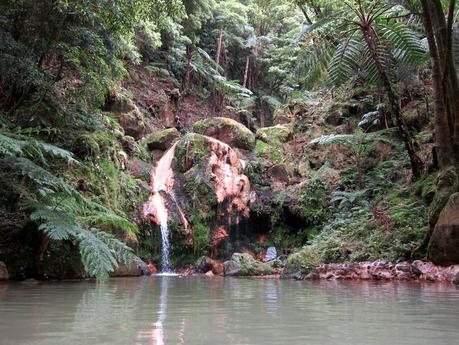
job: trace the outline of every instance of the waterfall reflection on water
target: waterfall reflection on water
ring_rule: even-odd
[[[113,279],[103,283],[83,282],[58,282],[29,285],[14,283],[0,286],[0,345],[60,345],[64,342],[73,345],[158,345],[169,344],[205,345],[218,344],[275,345],[285,343],[293,345],[378,345],[387,344],[408,345],[457,344],[459,333],[457,322],[459,318],[459,290],[450,285],[434,284],[363,282],[304,282],[254,279],[190,278],[164,276],[147,278]]]

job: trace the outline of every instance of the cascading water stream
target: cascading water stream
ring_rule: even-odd
[[[164,217],[163,215],[164,213],[160,216],[160,226],[162,241],[162,269],[163,273],[167,273],[171,271],[170,267],[170,263],[169,259],[170,255],[170,250],[169,233],[167,219],[167,209]]]
[[[162,244],[162,273],[171,273],[169,256],[170,254],[170,247],[168,223],[168,212],[163,194],[173,196],[173,172],[171,166],[175,151],[176,145],[175,143],[159,161],[156,167],[152,172],[150,185],[152,193],[144,207],[144,214],[145,218],[152,218],[153,222],[160,225]]]

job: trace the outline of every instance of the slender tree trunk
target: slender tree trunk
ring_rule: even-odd
[[[244,75],[243,86],[245,88],[247,87],[248,77],[249,77],[250,59],[250,55],[248,55],[246,59],[246,63]]]
[[[264,101],[262,99],[260,102],[260,128],[266,127],[265,126],[265,113],[264,109],[265,109],[264,105]]]
[[[223,30],[220,30],[217,42],[216,59],[216,64],[219,65],[220,65],[220,60],[221,52],[222,48],[223,38],[224,33]]]
[[[44,264],[44,255],[50,241],[49,235],[43,234],[41,240],[40,245],[36,254],[36,263],[35,261],[36,274],[41,277],[43,275],[44,271],[43,262]]]
[[[185,74],[183,79],[181,88],[180,90],[181,94],[186,94],[189,90],[191,83],[191,79],[193,70],[192,65],[192,61],[194,50],[194,46],[190,45],[189,44],[186,48],[187,66]]]
[[[391,110],[395,117],[400,134],[405,145],[405,148],[409,156],[413,175],[415,179],[421,176],[423,168],[423,163],[417,154],[415,143],[407,126],[402,116],[399,99],[393,87],[389,77],[380,60],[377,52],[376,41],[374,35],[370,26],[365,25],[361,27],[362,33],[378,72],[380,80],[383,84],[388,97]]]

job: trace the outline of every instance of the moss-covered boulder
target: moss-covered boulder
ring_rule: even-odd
[[[256,134],[256,138],[266,143],[285,143],[289,141],[293,135],[293,131],[291,126],[278,124],[279,125],[274,126],[261,128],[257,130]]]
[[[315,260],[315,256],[311,252],[310,248],[306,247],[290,255],[287,259],[282,273],[282,277],[287,278],[302,278],[311,272],[315,265],[318,264]]]
[[[154,132],[145,137],[144,142],[146,146],[149,150],[166,150],[170,148],[174,142],[176,142],[180,138],[180,134],[176,128],[170,128],[163,130]]]
[[[445,266],[459,264],[459,193],[453,193],[450,197],[447,203],[443,209],[438,219],[431,238],[428,249],[428,253],[431,260],[436,264]]]
[[[275,273],[271,266],[265,263],[258,261],[249,254],[245,253],[234,253],[231,258],[232,259],[223,263],[225,276],[258,276],[269,275]]]
[[[459,191],[459,180],[455,169],[452,167],[441,172],[438,176],[436,184],[436,191],[429,209],[429,223],[432,229],[436,224],[442,211],[447,203],[451,195],[455,192]]]
[[[255,147],[255,135],[246,127],[233,119],[221,117],[215,117],[196,122],[193,127],[194,132],[215,138],[233,147],[242,149],[251,150]]]

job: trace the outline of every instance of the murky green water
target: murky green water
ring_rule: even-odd
[[[252,344],[365,345],[386,344],[395,345],[414,344],[418,345],[459,344],[459,290],[451,286],[408,283],[378,284],[372,283],[306,282],[242,279],[158,277],[145,278],[115,279],[99,284],[92,282],[42,283],[34,285],[23,283],[0,284],[0,345],[38,344],[43,345],[85,345],[108,344],[112,345],[161,344]]]

